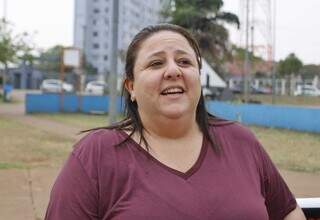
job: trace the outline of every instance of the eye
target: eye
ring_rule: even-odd
[[[178,60],[178,64],[182,66],[188,66],[192,64],[192,63],[189,59],[185,58],[182,58]]]
[[[163,61],[159,60],[155,60],[151,61],[148,65],[148,67],[153,67],[154,68],[159,67],[163,65]]]

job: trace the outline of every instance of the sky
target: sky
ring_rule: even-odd
[[[311,63],[320,64],[320,0],[307,0],[303,1],[299,0],[275,0],[276,4],[276,15],[275,36],[276,40],[275,47],[275,54],[276,60],[283,59],[290,53],[294,53],[306,64]],[[235,13],[240,15],[240,0],[224,0],[224,6],[223,10]],[[232,42],[239,42],[239,31],[235,31],[234,27],[230,32]],[[261,4],[267,0],[253,0]]]
[[[0,0],[0,17],[6,14],[7,19],[14,25],[13,28],[17,33],[21,33],[25,31],[34,35],[33,42],[40,48],[47,48],[59,44],[66,46],[71,46],[73,42],[74,4],[74,0]],[[275,52],[276,60],[283,59],[290,53],[294,53],[306,64],[311,63],[320,64],[320,0],[276,0],[276,43]],[[224,0],[224,11],[232,12],[239,15],[239,0]],[[240,32],[230,26],[230,38],[233,43],[238,43]],[[254,0],[258,2],[263,2],[263,0]]]

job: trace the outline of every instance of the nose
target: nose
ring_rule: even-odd
[[[179,67],[175,61],[168,61],[167,68],[164,74],[164,78],[169,80],[181,78],[182,74],[182,73]]]

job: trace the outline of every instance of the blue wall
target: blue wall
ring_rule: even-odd
[[[272,105],[250,104],[234,104],[225,102],[209,101],[207,103],[208,110],[215,115],[227,119],[240,121],[246,124],[250,124],[291,129],[305,131],[316,132],[320,132],[320,108],[286,106]],[[84,112],[88,113],[93,112],[107,112],[109,101],[108,96],[81,96],[66,94],[62,96],[58,94],[26,94],[26,113],[41,112],[58,112],[62,111],[67,112]],[[118,96],[117,103],[117,109],[119,113],[121,110],[121,98]]]
[[[207,104],[208,110],[215,115],[227,119],[240,121],[246,124],[263,125],[261,126],[284,128],[305,131],[316,132],[320,132],[320,108],[304,107],[285,106],[273,105],[249,104],[234,104],[230,103],[213,101],[209,101]]]
[[[83,112],[87,113],[94,112],[108,112],[109,101],[108,96],[93,96],[89,95],[79,96],[71,94],[64,94],[63,96],[58,94],[51,94],[26,94],[25,105],[26,113],[47,112],[51,113],[58,112]],[[124,109],[121,106],[121,99],[119,96],[117,99],[117,111],[120,112]]]

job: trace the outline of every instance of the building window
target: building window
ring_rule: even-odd
[[[92,11],[95,13],[99,13],[101,11],[97,8],[96,8]]]
[[[93,34],[94,37],[97,37],[98,36],[98,32],[96,31],[94,31]]]
[[[96,25],[97,24],[97,20],[95,19],[92,21],[93,25]]]
[[[100,47],[98,43],[94,43],[93,46],[94,49],[98,49]]]
[[[105,61],[109,60],[108,59],[108,55],[105,55],[104,58]]]
[[[109,8],[107,6],[105,9],[106,14],[107,13],[109,12]]]

